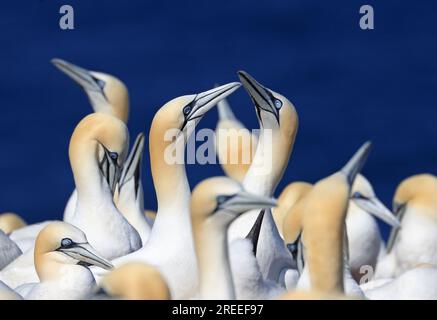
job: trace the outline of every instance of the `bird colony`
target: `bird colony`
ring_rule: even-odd
[[[350,152],[351,157],[338,166],[338,170],[312,184],[304,181],[287,181],[284,190],[276,190],[290,159],[298,127],[298,111],[288,98],[268,88],[243,71],[238,72],[239,82],[233,82],[202,92],[176,97],[156,110],[149,132],[150,167],[158,204],[156,212],[145,209],[141,172],[145,135],[140,132],[129,151],[129,132],[127,126],[129,111],[128,91],[122,81],[109,74],[87,70],[61,59],[53,59],[52,63],[85,90],[94,111],[79,122],[70,136],[69,157],[75,185],[64,211],[62,220],[43,221],[29,225],[17,214],[10,212],[0,214],[0,299],[132,299],[136,300],[193,299],[437,299],[437,178],[430,174],[420,174],[404,179],[395,190],[392,211],[379,200],[370,182],[360,173],[372,148],[368,141]],[[223,176],[206,178],[191,190],[185,172],[191,168],[182,162],[169,162],[165,153],[170,149],[185,154],[188,139],[204,115],[217,106],[219,117],[216,129],[215,150],[224,171]],[[249,109],[254,111],[259,121],[258,135],[251,134],[237,118],[225,99],[241,86],[247,92]],[[377,218],[390,225],[391,232],[388,244],[384,242],[377,224]],[[171,130],[178,132],[169,140],[165,135]],[[235,156],[238,161],[226,161]],[[279,191],[279,198],[272,198]]]

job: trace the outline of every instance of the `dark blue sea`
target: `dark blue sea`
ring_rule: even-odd
[[[215,83],[237,81],[236,70],[246,70],[267,86],[288,97],[296,106],[300,121],[296,144],[286,173],[278,189],[295,180],[315,181],[339,169],[361,143],[369,139],[374,142],[374,149],[364,170],[382,201],[390,207],[396,186],[403,179],[413,174],[426,172],[437,173],[437,32],[436,21],[437,3],[433,1],[310,1],[241,0],[225,1],[132,1],[69,1],[28,0],[2,2],[0,16],[0,211],[16,211],[29,222],[62,217],[64,206],[74,186],[68,158],[68,145],[74,126],[92,110],[82,90],[49,63],[51,58],[59,57],[88,68],[114,74],[125,82],[130,91],[131,105],[130,132],[133,137],[140,131],[148,133],[153,115],[162,104],[176,96],[199,92],[213,87]],[[246,93],[241,89],[228,100],[241,120],[250,128],[258,128],[254,109]],[[187,168],[191,186],[210,176],[223,174],[219,165],[197,166]],[[146,152],[143,167],[146,206],[153,209],[157,206]],[[359,7],[365,4],[373,5],[375,16],[375,29],[363,31],[359,27]],[[72,4],[75,14],[75,30],[59,29],[59,9],[62,4]],[[215,128],[217,113],[213,110],[202,121],[200,127]]]

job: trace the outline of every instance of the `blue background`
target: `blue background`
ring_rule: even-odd
[[[209,89],[215,84],[237,80],[236,70],[245,69],[267,86],[287,96],[296,106],[300,119],[300,126],[292,158],[278,191],[288,183],[297,179],[313,182],[337,170],[364,140],[371,139],[374,143],[374,150],[364,171],[381,199],[389,206],[396,186],[404,177],[421,172],[437,172],[436,121],[437,54],[435,18],[437,3],[430,1],[409,2],[402,4],[398,1],[243,1],[30,1],[2,2],[0,13],[0,96],[1,100],[0,133],[0,211],[16,211],[29,222],[61,217],[67,199],[74,186],[67,151],[70,136],[75,126],[91,109],[85,94],[69,79],[49,63],[50,58],[59,57],[88,68],[114,74],[123,80],[130,90],[131,106],[130,130],[132,137],[141,131],[148,133],[153,115],[160,106],[173,97]],[[258,128],[254,110],[246,93],[240,89],[229,100],[238,116],[250,128]],[[191,186],[209,176],[223,174],[218,165],[187,167]],[[375,31],[362,31],[359,27],[359,7],[364,4],[373,4],[375,11]],[[62,31],[59,27],[59,6],[70,3],[75,9],[75,31]],[[148,208],[157,208],[146,152],[144,162],[145,203]],[[202,120],[201,127],[215,127],[218,115],[213,110]]]

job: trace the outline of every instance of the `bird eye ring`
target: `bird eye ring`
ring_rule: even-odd
[[[111,159],[116,160],[118,159],[118,154],[115,152],[109,152],[109,155]]]
[[[216,200],[218,205],[222,205],[225,201],[226,203],[226,201],[228,197],[221,195],[219,196],[217,196]]]
[[[65,238],[61,240],[61,246],[64,247],[68,247],[72,245],[73,243],[73,241],[69,238]]]
[[[280,109],[282,106],[283,105],[281,100],[277,99],[275,99],[274,102],[275,107],[278,109]]]
[[[188,115],[191,111],[191,106],[189,105],[185,106],[183,109],[183,113],[184,115]]]

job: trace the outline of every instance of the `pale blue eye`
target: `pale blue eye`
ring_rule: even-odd
[[[280,109],[282,106],[282,101],[281,101],[277,99],[274,101],[275,108],[276,107],[278,109]]]
[[[61,240],[61,246],[64,247],[68,247],[72,245],[73,243],[73,241],[69,238],[65,238]]]
[[[218,205],[220,205],[224,203],[224,201],[225,203],[228,197],[221,195],[223,196],[217,196],[217,199],[216,200]]]
[[[188,115],[191,111],[191,106],[185,106],[183,109],[183,111],[184,115]]]
[[[116,160],[118,159],[118,154],[115,152],[110,152],[109,154],[111,158],[111,159]]]

